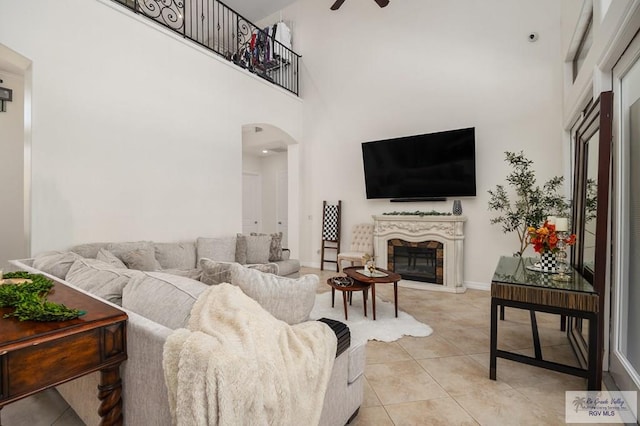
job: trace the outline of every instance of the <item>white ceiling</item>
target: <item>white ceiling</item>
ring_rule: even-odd
[[[227,5],[254,23],[276,12],[293,3],[298,0],[223,0]]]

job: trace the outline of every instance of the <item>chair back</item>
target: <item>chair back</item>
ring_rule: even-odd
[[[352,230],[352,239],[350,249],[353,252],[360,252],[367,253],[373,256],[373,235],[374,225],[371,223],[355,224]]]

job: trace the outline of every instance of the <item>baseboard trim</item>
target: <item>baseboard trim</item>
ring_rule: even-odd
[[[468,289],[490,291],[491,287],[490,283],[478,282],[468,281],[464,281],[464,286]]]

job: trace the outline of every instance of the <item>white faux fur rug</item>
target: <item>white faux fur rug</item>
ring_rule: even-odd
[[[368,340],[375,340],[389,342],[395,341],[405,335],[419,337],[429,336],[433,331],[429,326],[418,321],[406,312],[398,311],[398,318],[395,317],[395,311],[393,303],[384,301],[376,296],[376,321],[373,320],[372,305],[371,297],[367,302],[367,318],[364,317],[363,308],[362,292],[355,293],[353,297],[353,305],[348,305],[348,321],[345,321],[342,295],[340,291],[336,291],[335,298],[335,307],[331,308],[331,291],[316,295],[315,303],[310,315],[311,320],[325,317],[346,323],[350,328],[352,344],[357,345]]]

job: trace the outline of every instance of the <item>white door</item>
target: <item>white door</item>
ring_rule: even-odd
[[[613,258],[612,262],[611,327],[609,357],[609,370],[620,390],[639,391],[640,385],[640,287],[640,208],[640,37],[636,37],[614,68],[614,120],[615,126],[613,151],[614,165],[612,174],[614,193],[614,202],[612,209]]]
[[[276,190],[277,206],[276,218],[277,224],[276,225],[277,232],[283,232],[282,245],[284,248],[288,247],[288,174],[286,170],[277,172],[277,186]]]
[[[262,198],[261,177],[259,174],[249,173],[243,173],[243,227],[242,231],[244,234],[248,234],[252,232],[261,232],[262,226],[261,222],[262,212]]]

